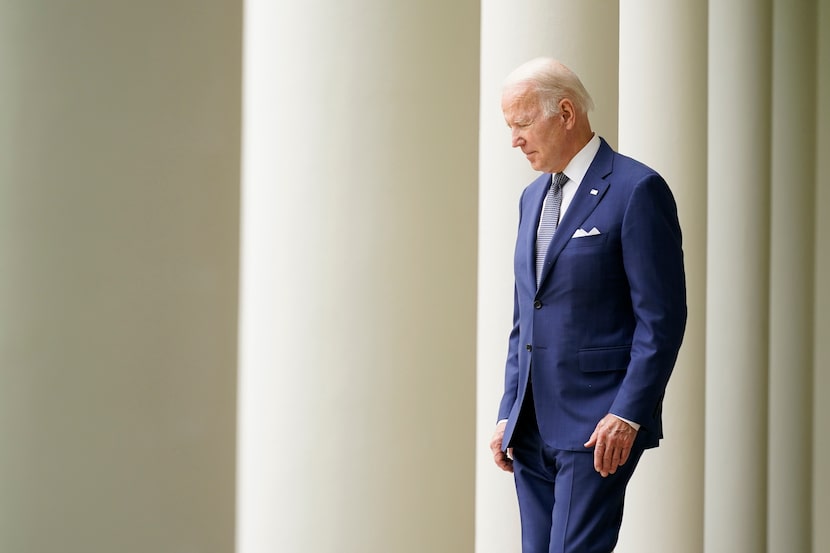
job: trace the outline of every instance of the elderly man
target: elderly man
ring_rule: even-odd
[[[594,104],[579,78],[559,61],[538,58],[520,66],[506,79],[501,106],[512,135],[512,147],[521,149],[533,169],[543,173],[522,192],[514,265],[515,278],[513,328],[510,334],[503,395],[491,447],[497,466],[514,474],[521,518],[523,553],[610,553],[616,544],[622,519],[625,489],[644,450],[658,445],[662,432],[662,401],[683,337],[687,313],[681,236],[674,199],[664,179],[650,167],[617,153],[592,130],[587,114]]]

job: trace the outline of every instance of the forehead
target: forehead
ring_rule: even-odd
[[[537,111],[541,108],[538,99],[538,93],[526,84],[525,86],[514,86],[504,90],[502,96],[502,109],[505,115],[518,115],[522,114],[526,115]]]

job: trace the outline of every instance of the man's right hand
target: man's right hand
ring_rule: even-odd
[[[512,448],[509,448],[507,452],[502,451],[502,445],[505,428],[507,423],[506,420],[498,423],[490,443],[490,448],[493,454],[496,465],[503,470],[512,473],[513,471],[513,461],[510,454],[512,454]]]

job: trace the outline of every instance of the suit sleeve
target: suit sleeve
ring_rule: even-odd
[[[622,235],[623,262],[630,289],[630,295],[635,321],[630,360],[626,376],[610,410],[614,414],[636,422],[653,431],[662,407],[662,399],[682,342],[687,317],[686,294],[681,232],[674,199],[668,186],[658,174],[652,172],[634,186],[623,220]]]
[[[508,345],[508,353],[505,365],[505,375],[504,392],[499,407],[497,421],[507,419],[518,394],[519,373],[518,358],[519,326],[519,316],[518,299],[515,284],[514,285],[514,303],[513,326],[509,336]]]
[[[520,336],[520,328],[519,324],[520,318],[519,303],[517,286],[514,281],[513,323],[508,342],[508,352],[505,367],[505,377],[504,392],[499,407],[497,421],[507,419],[518,395],[519,373],[518,345]],[[519,205],[519,227],[521,226],[522,214],[522,207],[526,190],[522,193]]]

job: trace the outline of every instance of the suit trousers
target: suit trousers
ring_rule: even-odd
[[[630,457],[614,474],[604,478],[594,469],[593,450],[573,451],[551,448],[542,441],[538,428],[530,382],[519,419],[510,445],[513,449],[514,473],[520,512],[523,553],[612,553],[617,542],[623,514],[624,498],[626,488],[644,449],[635,441]]]

